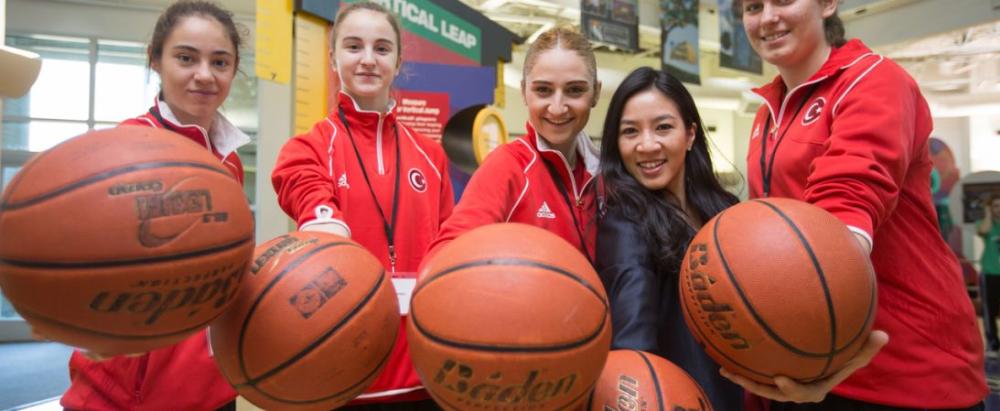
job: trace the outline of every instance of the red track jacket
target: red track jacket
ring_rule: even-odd
[[[300,228],[319,223],[336,223],[347,227],[353,239],[367,248],[389,269],[388,242],[381,215],[373,200],[351,141],[352,135],[375,194],[387,220],[392,220],[393,192],[396,179],[396,145],[400,143],[398,216],[394,230],[397,273],[415,273],[429,245],[434,238],[442,222],[450,215],[454,203],[446,156],[441,145],[397,122],[394,107],[385,114],[361,110],[349,95],[340,92],[338,108],[342,110],[349,124],[349,134],[336,112],[319,122],[307,133],[292,138],[283,147],[272,175],[272,182],[283,210],[297,222]],[[386,367],[368,390],[354,403],[406,401],[428,398],[410,360],[403,316],[397,341]]]
[[[965,408],[982,400],[987,394],[984,372],[984,352],[972,305],[965,290],[957,261],[939,233],[930,188],[931,162],[927,143],[933,125],[929,109],[914,80],[896,63],[872,52],[859,40],[853,40],[833,50],[825,65],[805,83],[786,93],[781,77],[755,91],[767,101],[759,110],[754,123],[747,158],[751,198],[764,196],[761,162],[761,142],[767,138],[767,159],[770,163],[776,140],[774,124],[782,138],[774,162],[770,196],[795,198],[817,205],[841,219],[854,231],[873,239],[871,258],[878,280],[878,308],[873,328],[887,331],[891,340],[871,362],[833,390],[835,394],[862,401],[908,408]]]
[[[152,351],[138,357],[117,357],[99,362],[90,360],[77,351],[72,354],[69,364],[71,385],[60,401],[63,407],[74,410],[101,411],[137,410],[152,411],[189,410],[193,411],[214,410],[235,399],[237,394],[219,371],[210,353],[208,337],[204,330],[177,344]],[[213,153],[242,185],[243,181],[243,166],[236,152],[238,147],[250,142],[250,138],[219,114],[216,118],[211,137],[201,126],[180,124],[167,105],[157,99],[149,112],[138,117],[123,121],[121,125],[135,125],[169,129],[191,139]],[[163,122],[152,113],[158,112]]]

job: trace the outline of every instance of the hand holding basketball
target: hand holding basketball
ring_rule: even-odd
[[[889,336],[885,332],[877,330],[871,333],[863,348],[839,371],[830,377],[809,383],[801,383],[784,376],[779,376],[774,379],[774,385],[762,384],[720,368],[720,374],[755,395],[777,401],[802,403],[807,402],[821,402],[831,390],[856,371],[866,366],[889,340]]]

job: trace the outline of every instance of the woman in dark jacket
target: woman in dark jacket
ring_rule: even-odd
[[[738,202],[737,197],[723,189],[714,174],[702,123],[690,93],[676,78],[647,66],[631,72],[614,93],[604,125],[600,169],[607,197],[606,213],[600,221],[597,242],[596,264],[611,301],[613,328],[613,348],[642,350],[656,354],[678,365],[694,377],[708,395],[716,410],[742,410],[742,389],[719,375],[719,367],[700,347],[685,324],[679,298],[678,275],[685,248],[697,230],[708,220],[726,208]]]

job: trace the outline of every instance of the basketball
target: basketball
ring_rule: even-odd
[[[712,405],[700,386],[686,372],[676,365],[656,355],[634,350],[616,350],[610,352],[607,361],[591,395],[587,411],[631,411],[635,410],[656,411],[692,410],[705,411],[712,411]]]
[[[868,258],[852,232],[838,218],[815,206],[791,199],[767,198],[740,203],[720,213],[703,226],[690,243],[681,267],[680,286],[682,305],[689,328],[713,359],[724,368],[762,383],[774,384],[772,378],[780,374],[806,383],[823,378],[837,371],[862,348],[870,333],[876,307],[876,279]]]
[[[206,326],[228,306],[239,287],[253,248],[253,217],[241,186],[213,154],[185,137],[157,128],[123,126],[87,133],[64,142],[30,160],[8,185],[0,202],[0,287],[21,316],[40,334],[49,339],[103,354],[142,352],[175,343]]]
[[[426,261],[412,296],[407,332],[411,355],[418,373],[426,388],[438,404],[449,410],[567,410],[582,407],[606,359],[610,344],[611,325],[607,298],[598,276],[585,257],[574,247],[558,236],[542,229],[522,224],[490,224],[470,231],[450,242]]]
[[[257,248],[246,281],[231,308],[210,326],[211,347],[221,371],[241,395],[260,408],[271,410],[329,410],[345,404],[360,394],[370,385],[386,363],[400,328],[398,303],[390,277],[376,258],[360,245],[350,240],[329,234],[312,232],[297,232],[277,237]]]

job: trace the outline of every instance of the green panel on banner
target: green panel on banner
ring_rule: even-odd
[[[399,16],[404,29],[427,39],[443,47],[476,61],[481,60],[481,51],[482,37],[480,29],[428,0],[373,0]],[[342,3],[351,3],[358,0],[342,0]]]

